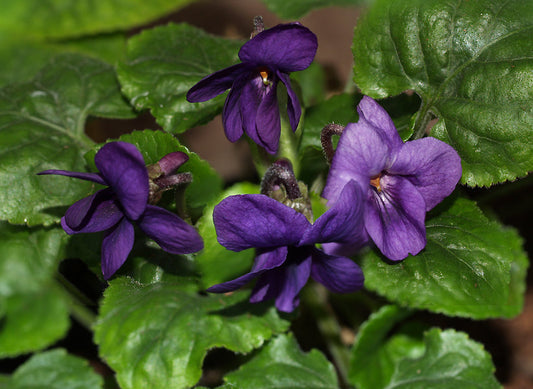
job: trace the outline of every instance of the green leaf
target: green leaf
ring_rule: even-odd
[[[324,100],[326,93],[326,75],[323,67],[315,62],[313,62],[309,67],[301,71],[291,73],[291,84],[296,91],[300,88],[302,100],[300,103],[303,107],[308,107],[319,103]]]
[[[99,347],[101,355],[116,372],[117,380],[122,388],[185,388],[193,385],[200,379],[202,362],[208,350],[214,347],[224,347],[232,351],[244,353],[258,347],[273,334],[287,330],[289,323],[279,317],[274,308],[261,304],[250,305],[246,302],[248,293],[236,293],[230,296],[215,295],[203,296],[186,290],[186,285],[174,283],[157,283],[143,285],[129,279],[120,278],[110,282],[110,287],[106,290],[95,330],[95,340]]]
[[[75,55],[63,55],[54,58],[30,83],[8,86],[0,90],[0,218],[14,223],[31,225],[57,222],[67,206],[89,194],[93,185],[85,181],[57,176],[36,176],[38,172],[48,169],[59,169],[75,171],[85,171],[82,155],[92,144],[84,134],[85,121],[89,115],[108,117],[125,118],[133,116],[131,110],[120,94],[112,67],[97,60]]]
[[[246,183],[240,183],[223,192],[205,211],[203,215],[198,221],[197,226],[200,234],[204,240],[204,249],[198,253],[195,259],[198,269],[202,275],[201,284],[205,289],[215,284],[228,281],[248,272],[251,267],[255,254],[255,249],[250,249],[237,252],[228,250],[217,242],[217,237],[212,215],[215,206],[223,199],[231,195],[260,193],[257,185]]]
[[[170,12],[178,9],[192,2],[192,0],[155,0],[148,2],[141,0],[108,0],[104,2],[89,0],[80,0],[72,2],[61,0],[49,0],[45,2],[38,0],[27,0],[23,2],[15,0],[3,0],[2,5],[2,11],[0,15],[0,29],[1,35],[7,34],[43,38],[62,38],[131,29],[133,27],[150,22]]]
[[[212,36],[197,28],[184,24],[170,24],[165,26],[143,31],[129,40],[127,60],[119,64],[117,71],[123,92],[138,110],[149,109],[158,122],[167,132],[180,133],[197,125],[208,122],[221,111],[224,103],[224,96],[220,96],[203,103],[188,103],[185,98],[189,89],[204,77],[238,62],[237,53],[243,42]]]
[[[418,135],[423,134],[428,114],[440,118],[430,134],[452,145],[462,157],[463,175],[462,182],[472,186],[485,186],[526,175],[533,167],[533,98],[531,86],[533,82],[533,42],[530,38],[532,30],[533,8],[530,3],[519,0],[504,1],[496,0],[471,1],[419,0],[404,2],[378,0],[363,19],[358,22],[354,39],[355,81],[364,93],[377,98],[395,95],[411,88],[422,98],[423,104],[416,124]]]
[[[0,86],[10,84],[30,81],[42,67],[46,65],[54,56],[63,53],[77,53],[100,59],[110,64],[114,64],[118,60],[124,57],[126,49],[126,43],[124,34],[119,33],[100,36],[94,36],[57,42],[45,42],[21,39],[20,37],[11,37],[11,39],[0,40],[0,57],[2,60],[0,63]]]
[[[68,329],[69,323],[67,304],[62,293],[55,284],[53,279],[59,260],[63,255],[66,238],[66,234],[61,230],[57,229],[49,230],[32,230],[11,226],[3,222],[0,226],[0,250],[2,254],[0,261],[0,357],[13,356],[42,349],[46,347],[63,337]]]
[[[78,357],[70,355],[63,349],[54,349],[56,350],[47,351],[33,356],[15,371],[9,382],[9,389],[90,389],[103,388],[103,379],[97,374],[96,374],[86,361]]]
[[[405,358],[399,362],[386,388],[425,389],[430,387],[435,389],[460,388],[479,389],[502,388],[494,376],[495,369],[490,356],[484,349],[482,345],[468,338],[467,334],[453,330],[432,329],[425,334],[424,340],[426,348],[424,355],[416,359]]]
[[[435,328],[427,331],[422,338],[423,325],[414,321],[400,324],[410,313],[395,306],[384,306],[370,317],[362,326],[352,350],[352,357],[350,363],[349,379],[350,383],[361,389],[426,388],[500,388],[494,376],[494,368],[490,356],[481,345],[469,339],[466,334],[450,330],[443,331]]]
[[[186,153],[189,157],[188,161],[178,169],[178,172],[190,172],[193,177],[193,182],[188,185],[185,191],[185,194],[188,207],[193,208],[200,208],[217,198],[222,189],[222,179],[215,170],[211,167],[207,161],[203,160],[195,153],[190,151],[184,146],[182,146],[176,138],[170,134],[160,131],[145,130],[143,131],[135,131],[129,134],[122,135],[119,140],[134,144],[140,151],[147,165],[158,162],[162,157],[172,152],[179,151]],[[95,154],[102,145],[99,145],[86,154],[85,158],[89,166],[95,169],[94,160]]]
[[[303,353],[300,349],[298,344],[292,335],[280,335],[272,340],[263,348],[247,363],[241,366],[238,370],[227,375],[225,379],[227,387],[246,388],[304,388],[309,389],[328,388],[335,389],[339,387],[335,370],[333,366],[319,350],[312,350],[308,353]]]
[[[522,249],[522,240],[515,231],[485,217],[474,202],[461,198],[452,199],[446,201],[430,213],[426,225],[427,244],[425,249],[418,255],[393,264],[387,262],[375,251],[371,251],[364,255],[362,266],[365,277],[365,287],[376,292],[401,305],[457,316],[479,319],[495,317],[513,317],[520,313],[522,308],[525,288],[525,278],[528,261]]]
[[[262,0],[269,9],[271,11],[275,13],[282,18],[290,20],[300,18],[312,10],[318,8],[333,6],[349,6],[362,5],[371,2],[371,0],[293,0],[289,1],[283,0]]]

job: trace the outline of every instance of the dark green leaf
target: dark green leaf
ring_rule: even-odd
[[[237,293],[230,296],[215,295],[203,296],[186,290],[187,285],[174,283],[157,283],[143,285],[130,279],[120,278],[112,281],[105,293],[95,333],[95,341],[99,346],[101,355],[116,372],[118,382],[123,389],[134,388],[185,388],[193,385],[200,379],[202,362],[208,350],[214,347],[224,347],[237,352],[249,352],[260,345],[273,334],[287,329],[289,323],[278,316],[274,308],[261,304],[250,305],[247,301],[248,293]]]
[[[315,62],[313,62],[307,69],[292,73],[291,76],[293,89],[300,88],[302,100],[300,104],[304,107],[315,105],[323,101],[326,95],[326,84],[324,68]]]
[[[431,329],[422,336],[424,326],[416,322],[409,322],[398,325],[409,313],[394,306],[384,306],[369,319],[361,328],[353,348],[349,376],[350,383],[361,389],[402,388],[416,389],[437,388],[445,389],[460,388],[496,388],[500,387],[494,377],[494,368],[489,354],[484,351],[483,346],[469,339],[466,334],[450,330]]]
[[[317,350],[313,350],[308,353],[303,353],[292,335],[280,335],[274,339],[262,349],[247,363],[242,366],[236,371],[229,374],[225,377],[226,387],[247,388],[301,388],[312,389],[325,388],[338,389],[338,385],[336,373],[332,364]]]
[[[91,0],[79,0],[71,2],[66,2],[62,0],[49,0],[45,2],[38,0],[27,0],[22,2],[15,0],[3,0],[2,5],[2,11],[0,15],[0,34],[6,34],[42,38],[63,38],[129,29],[136,26],[149,22],[170,12],[179,9],[194,0],[153,0],[149,2],[141,0],[108,0],[104,2]]]
[[[68,354],[62,349],[57,349],[48,351],[33,356],[15,371],[9,382],[9,389],[95,389],[103,387],[103,381],[101,377],[95,373],[85,360]]]
[[[487,219],[473,202],[463,198],[457,198],[448,200],[431,212],[426,223],[427,244],[425,249],[418,255],[393,264],[387,262],[373,250],[364,256],[362,266],[365,276],[365,286],[402,305],[458,316],[480,319],[494,317],[513,317],[521,312],[525,287],[525,277],[528,261],[522,249],[522,240],[513,229],[503,227],[498,223]]]
[[[533,98],[531,86],[533,82],[533,42],[531,38],[533,10],[530,3],[519,0],[502,1],[498,0],[469,1],[421,0],[402,2],[378,0],[357,26],[354,39],[355,81],[364,93],[374,97],[392,96],[411,88],[422,97],[422,106],[416,127],[419,134],[423,133],[427,113],[431,113],[440,118],[430,134],[454,146],[462,158],[463,174],[462,183],[485,186],[526,175],[533,167]]]
[[[212,36],[197,28],[184,24],[176,25],[170,24],[165,26],[143,31],[129,40],[127,60],[118,66],[118,75],[124,94],[130,98],[132,103],[138,110],[150,109],[157,121],[167,132],[180,133],[194,126],[208,122],[221,111],[224,103],[224,96],[220,96],[204,103],[188,103],[185,98],[189,89],[202,78],[238,62],[237,53],[243,42]]]
[[[61,230],[55,229],[47,231],[41,230],[30,231],[26,229],[7,225],[3,222],[0,226],[0,250],[2,254],[0,258],[0,357],[13,356],[41,349],[48,346],[64,336],[69,326],[69,322],[67,306],[61,290],[56,287],[53,279],[59,260],[62,256],[67,235]]]
[[[255,185],[246,183],[242,183],[231,187],[227,190],[205,210],[204,214],[197,224],[199,232],[204,240],[204,248],[195,258],[198,269],[202,275],[201,283],[204,288],[223,282],[228,281],[248,272],[251,267],[253,259],[255,255],[255,249],[250,249],[237,252],[228,250],[218,243],[212,216],[214,207],[225,197],[233,195],[259,193],[259,188]]]
[[[57,42],[45,42],[17,39],[13,36],[11,40],[0,41],[0,58],[2,58],[2,62],[0,62],[0,86],[10,84],[30,81],[43,66],[55,56],[61,53],[70,52],[77,53],[101,59],[111,64],[124,57],[126,49],[125,37],[124,34],[111,34],[109,35],[99,36],[76,39]]]
[[[318,8],[333,6],[349,6],[362,5],[371,2],[371,0],[293,0],[289,1],[283,0],[262,0],[269,9],[284,19],[296,19],[300,18],[312,10]]]
[[[63,55],[54,58],[31,83],[8,86],[0,90],[0,218],[14,223],[31,225],[57,222],[67,206],[90,193],[92,185],[86,181],[56,176],[36,176],[38,172],[48,169],[61,169],[75,171],[85,171],[82,153],[93,144],[84,134],[85,121],[88,115],[123,118],[132,116],[131,109],[121,97],[113,70],[110,66],[96,60],[75,55]]]

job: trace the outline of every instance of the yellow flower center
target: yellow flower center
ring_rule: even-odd
[[[269,69],[265,68],[260,68],[259,71],[259,73],[262,79],[262,81],[265,86],[269,86],[270,84],[269,78],[270,72],[269,74]]]
[[[380,182],[381,174],[379,174],[376,176],[371,178],[370,181],[370,185],[376,188],[378,192],[381,192],[382,189],[381,188]]]

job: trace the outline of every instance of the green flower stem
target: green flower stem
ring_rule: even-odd
[[[247,141],[248,141],[252,157],[253,162],[259,177],[263,177],[272,162],[266,152],[256,144],[248,137],[246,137]]]
[[[303,290],[302,297],[315,318],[318,327],[323,336],[338,372],[341,383],[340,387],[349,388],[347,376],[350,358],[349,349],[341,342],[341,328],[335,317],[335,315],[327,299],[328,291],[321,284],[313,283]]]
[[[432,118],[432,114],[429,109],[430,104],[425,104],[422,108],[417,117],[415,122],[413,134],[412,140],[421,138],[425,135],[426,129],[429,123]]]
[[[88,307],[94,303],[84,295],[61,274],[56,272],[56,280],[62,291],[68,304],[70,313],[76,320],[89,330],[92,330],[93,326],[96,321],[96,314],[91,311]]]
[[[281,118],[281,129],[279,149],[279,156],[288,159],[292,163],[294,174],[298,178],[300,167],[297,146],[297,135],[293,132],[287,117],[287,120],[283,115]]]

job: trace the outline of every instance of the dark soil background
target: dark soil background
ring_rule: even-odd
[[[523,314],[511,320],[496,320],[474,321],[427,314],[430,322],[443,327],[451,327],[468,332],[472,338],[484,344],[493,357],[497,377],[507,389],[533,389],[533,277],[530,271],[528,279],[528,289]],[[333,93],[341,91],[352,76],[352,56],[351,49],[353,30],[362,9],[332,7],[314,11],[299,20],[304,25],[309,28],[318,36],[319,45],[316,60],[327,69],[328,90]],[[252,17],[262,15],[267,28],[283,22],[257,0],[207,0],[197,2],[147,27],[172,22],[186,22],[214,34],[244,39],[249,37],[252,27]],[[229,182],[253,177],[253,168],[246,141],[241,141],[233,144],[227,141],[224,135],[219,117],[207,125],[190,130],[184,136],[185,143],[207,161]],[[533,212],[533,206],[530,200],[533,187],[532,177],[519,182],[500,185],[489,190],[469,190],[470,195],[487,211],[492,212],[504,223],[518,229],[525,240],[525,247],[529,254],[533,252],[533,229],[530,222]],[[159,128],[149,113],[133,121],[97,120],[89,124],[88,131],[96,141],[118,136],[133,129]],[[318,346],[311,344],[301,344],[304,349]],[[138,30],[130,32],[135,34]]]

